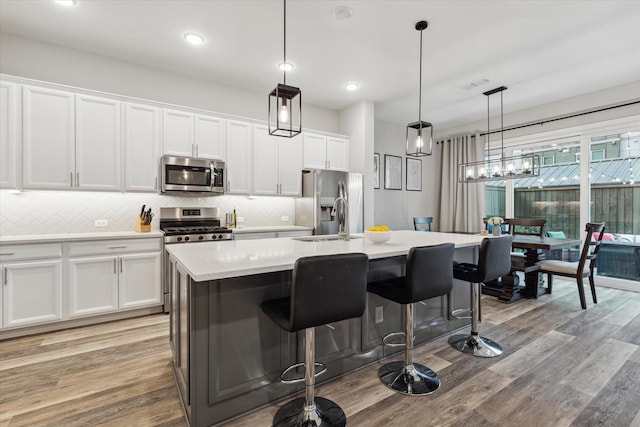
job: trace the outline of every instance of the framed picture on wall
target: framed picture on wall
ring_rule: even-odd
[[[422,164],[421,160],[406,157],[406,191],[421,191],[422,187],[421,164]]]
[[[374,162],[373,169],[373,188],[375,189],[379,189],[380,187],[380,154],[378,153],[374,153],[374,159],[373,157]]]
[[[385,155],[385,170],[384,168],[385,177],[384,188],[394,190],[402,190],[402,157],[398,156],[390,155]]]

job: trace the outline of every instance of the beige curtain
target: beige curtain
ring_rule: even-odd
[[[477,183],[467,184],[458,182],[458,168],[461,163],[480,161],[484,159],[484,147],[477,133],[474,137],[467,135],[452,137],[442,141],[438,141],[436,145],[440,159],[442,173],[440,177],[441,181],[439,187],[439,214],[437,219],[438,231],[461,232],[480,232],[482,228],[482,219],[485,215],[485,188],[483,183]]]

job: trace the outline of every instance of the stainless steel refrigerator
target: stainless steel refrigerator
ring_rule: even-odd
[[[313,234],[317,235],[338,234],[340,225],[344,223],[345,215],[343,204],[339,202],[336,207],[336,211],[332,212],[336,198],[342,195],[346,197],[348,208],[349,229],[350,233],[363,232],[363,180],[361,174],[345,172],[321,170],[302,170],[302,197],[297,199],[295,205],[295,221],[296,225],[313,227]]]

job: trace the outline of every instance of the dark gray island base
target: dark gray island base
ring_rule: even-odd
[[[171,286],[171,314],[170,337],[173,354],[172,364],[179,396],[189,424],[193,426],[218,425],[264,406],[302,392],[305,384],[282,384],[279,380],[280,373],[290,365],[304,361],[304,333],[285,333],[261,311],[260,305],[263,301],[288,295],[291,276],[291,270],[196,282],[176,258],[171,256],[167,271]],[[316,360],[327,365],[328,371],[316,378],[321,383],[380,360],[383,356],[381,341],[386,334],[403,330],[401,306],[372,294],[368,294],[367,307],[362,317],[316,328]],[[436,298],[417,303],[415,311],[416,324],[415,333],[417,345],[469,324],[468,320],[447,320],[447,298]],[[369,281],[401,275],[404,270],[405,256],[370,259]],[[469,284],[456,281],[453,291],[453,308],[469,308]],[[474,247],[456,248],[455,260],[470,263],[474,258]],[[384,357],[404,351],[402,347],[385,347]]]

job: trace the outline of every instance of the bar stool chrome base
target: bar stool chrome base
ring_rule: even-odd
[[[379,371],[379,378],[386,386],[399,393],[410,395],[424,395],[433,393],[440,387],[441,382],[436,373],[427,367],[416,363],[412,363],[408,365],[403,361],[398,361],[384,364]]]
[[[448,341],[451,346],[464,353],[473,355],[479,357],[484,357],[489,358],[498,356],[502,354],[503,350],[501,346],[495,342],[487,338],[472,334],[470,335],[459,335],[451,336]]]
[[[343,410],[335,403],[330,400],[320,397],[314,399],[315,404],[307,407],[305,398],[301,397],[293,400],[287,403],[278,410],[273,420],[273,427],[346,427],[346,416]]]

